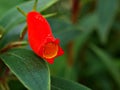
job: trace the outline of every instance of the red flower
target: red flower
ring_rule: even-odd
[[[28,31],[28,40],[31,47],[36,54],[46,60],[51,64],[54,62],[54,58],[56,58],[58,56],[62,55],[64,53],[59,44],[59,39],[56,39],[53,35],[51,31],[50,25],[49,24],[45,18],[39,13],[35,11],[31,11],[33,12],[29,12],[27,15],[27,19]]]

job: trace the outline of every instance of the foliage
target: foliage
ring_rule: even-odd
[[[42,59],[36,55],[34,53],[29,46],[27,42],[27,35],[25,35],[24,39],[20,40],[20,35],[24,34],[24,30],[26,25],[26,18],[17,11],[16,6],[18,6],[27,13],[32,10],[32,7],[34,3],[34,0],[5,0],[1,0],[0,3],[0,90],[60,90],[92,90],[90,89],[97,90],[119,90],[120,88],[120,34],[120,0],[38,0],[38,4],[37,9],[44,17],[46,17],[52,29],[52,31],[56,38],[60,38],[61,45],[64,49],[65,53],[64,55],[55,59],[55,64],[51,65],[47,63]]]

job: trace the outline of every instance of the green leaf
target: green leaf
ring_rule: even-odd
[[[60,39],[60,41],[61,45],[65,45],[72,40],[73,40],[78,36],[80,35],[80,31],[76,26],[69,22],[67,22],[62,19],[54,18],[55,19],[51,18],[53,19],[48,19],[49,22],[52,29],[52,31],[55,37]]]
[[[0,41],[2,39],[3,35],[4,28],[0,26]]]
[[[3,36],[0,41],[0,50],[2,48],[7,44],[13,42],[18,41],[20,37],[20,33],[23,28],[25,25],[23,24],[19,24],[21,25],[18,25],[13,28],[11,29],[13,30],[11,30],[7,33],[4,35]],[[13,32],[14,32],[14,33],[13,34]]]
[[[21,15],[20,11],[19,13],[15,7],[12,9],[3,16],[0,20],[0,25],[4,28],[5,28],[6,31],[10,30],[10,28],[11,28],[15,25],[19,24],[25,21],[25,17],[22,15]],[[58,1],[56,0],[39,0],[38,3],[37,11],[41,11],[40,12],[46,9],[52,5],[56,2]],[[19,7],[24,11],[27,13],[31,11],[34,3],[34,0],[30,1],[24,3],[20,5],[17,6]]]
[[[27,1],[25,0],[10,0],[12,1],[8,0],[0,0],[0,17],[11,8],[18,4],[25,2]]]
[[[52,90],[92,90],[83,85],[77,83],[69,80],[65,80],[60,78],[55,77],[51,77],[51,84]]]
[[[24,86],[30,90],[50,90],[50,76],[49,72],[48,67],[44,60],[43,60],[39,57],[38,57],[31,51],[26,49],[22,49],[18,48],[19,49],[14,49],[10,50],[5,53],[1,55],[0,56],[0,57],[3,61],[10,69],[17,77],[24,85]]]
[[[6,74],[8,70],[7,66],[0,60],[0,79],[6,77]]]
[[[118,0],[97,0],[97,6],[96,4],[97,8],[97,11],[96,11],[98,15],[98,33],[100,37],[100,39],[102,43],[106,43],[106,42],[108,38],[109,32],[115,18],[116,13],[117,15],[117,10],[119,5],[118,4]]]
[[[118,85],[119,89],[120,87],[120,75],[119,70],[109,55],[106,54],[108,53],[106,53],[102,50],[96,46],[95,45],[91,45],[91,48],[93,51],[101,60],[107,68],[114,80]]]
[[[79,28],[83,30],[85,32],[95,29],[97,25],[97,14],[95,13],[91,13],[87,15],[80,19],[78,23]]]
[[[90,38],[91,35],[96,27],[97,17],[95,13],[91,13],[93,14],[90,14],[84,17],[80,20],[78,24],[80,29],[82,30],[81,35],[80,33],[79,38],[78,36],[75,41],[74,52],[75,52],[74,55],[76,59],[77,57],[78,54],[77,54],[79,51]]]
[[[8,83],[10,90],[28,90],[19,82],[21,81],[15,80],[10,80]]]
[[[80,35],[80,31],[78,30],[73,30],[75,29],[71,30],[67,30],[57,33],[55,33],[55,36],[60,39],[61,43],[62,46],[67,45],[65,44],[69,44],[67,43],[73,40],[78,36]]]

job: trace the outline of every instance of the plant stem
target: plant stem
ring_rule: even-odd
[[[79,16],[80,4],[82,3],[78,3],[81,1],[79,0],[72,0],[73,4],[72,2],[73,6],[72,4],[72,22],[73,24],[77,22],[78,14]]]
[[[37,6],[38,0],[35,0],[33,8],[33,11],[36,11],[37,10]]]
[[[2,82],[4,83],[0,83],[0,88],[3,90],[10,90],[8,85],[7,82]]]
[[[23,10],[18,7],[16,7],[19,12],[24,16],[26,17],[27,15]]]
[[[7,45],[3,48],[0,50],[0,53],[6,52],[8,50],[12,48],[21,46],[22,45],[27,45],[28,44],[27,41],[15,41],[17,42],[13,42]]]
[[[24,38],[27,32],[27,26],[25,26],[20,34],[20,40],[21,42]]]
[[[68,60],[67,59],[68,63],[67,61],[68,65],[69,66],[71,67],[72,66],[74,62],[73,57],[73,48],[74,42],[72,41],[70,42],[69,42],[67,46],[67,50]]]
[[[72,6],[72,15],[71,19],[73,24],[75,24],[77,21],[79,13],[79,1],[81,0],[73,0],[72,3],[73,1]],[[68,48],[67,47],[68,59],[68,65],[71,66],[72,66],[74,62],[73,55],[73,50],[74,42],[72,41],[70,42],[69,42],[67,46]]]

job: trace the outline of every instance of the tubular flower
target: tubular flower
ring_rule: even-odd
[[[53,35],[49,24],[45,18],[39,13],[35,11],[32,11],[28,13],[27,16],[28,33],[28,40],[30,45],[32,49],[36,54],[44,59],[51,64],[54,62],[54,58],[56,58],[58,56],[62,55],[64,52],[60,46],[59,43],[59,39],[56,39]]]

